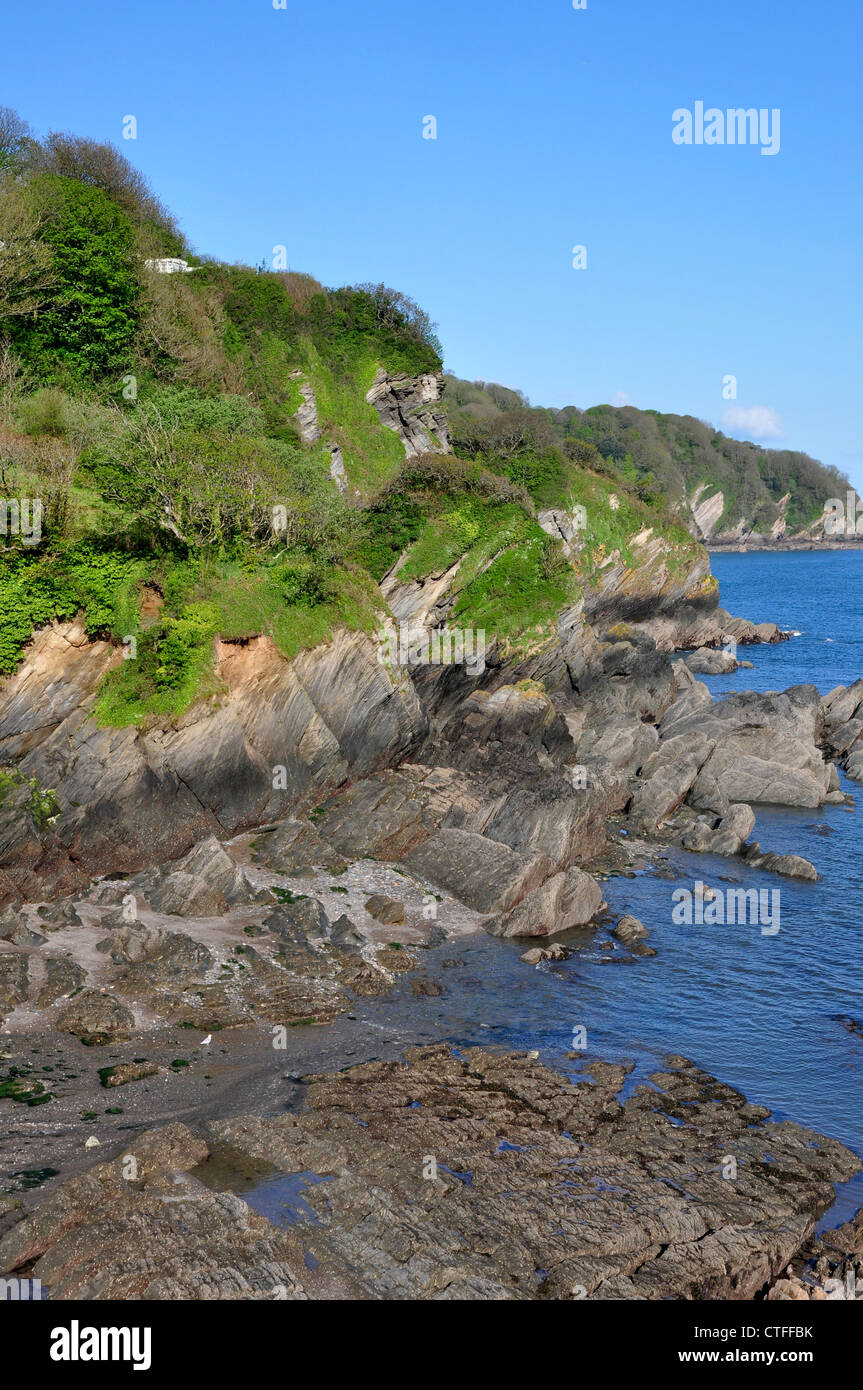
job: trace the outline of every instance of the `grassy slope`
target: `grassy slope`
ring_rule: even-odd
[[[43,314],[0,321],[13,368],[0,392],[0,458],[10,495],[52,495],[41,544],[25,548],[15,536],[0,542],[0,675],[14,670],[35,627],[83,613],[88,632],[122,642],[134,637],[135,655],[108,674],[95,709],[100,721],[121,726],[178,716],[195,700],[217,693],[213,665],[215,639],[268,634],[286,658],[329,639],[337,626],[372,632],[384,605],[376,583],[406,550],[402,578],[423,578],[458,563],[453,620],[497,638],[505,653],[523,656],[553,639],[557,616],[615,553],[631,564],[631,537],[648,525],[667,539],[671,565],[686,566],[693,540],[658,509],[633,495],[620,472],[608,478],[554,452],[478,462],[432,459],[406,465],[401,442],[364,399],[378,369],[413,373],[440,369],[436,343],[416,308],[364,289],[326,291],[309,277],[206,264],[192,276],[156,276],[143,271],[140,224],[107,195],[64,178],[48,189],[63,215],[47,221],[59,279]],[[153,460],[136,435],[139,464],[118,479],[117,467],[142,419],[170,425],[179,464],[166,495],[187,529],[181,542],[165,530]],[[536,508],[579,504],[588,512],[585,546],[575,566],[536,521]],[[300,401],[296,371],[314,387],[323,442],[307,447],[300,442],[293,417]],[[353,494],[342,500],[330,480],[326,441],[341,445]],[[274,534],[260,523],[274,504],[286,503],[291,533]],[[31,182],[34,196],[46,193],[38,177]],[[122,388],[135,382],[131,401]]]
[[[796,451],[770,449],[730,438],[693,417],[603,405],[588,409],[536,410],[529,412],[559,440],[581,440],[596,447],[601,455],[616,467],[624,481],[631,486],[651,477],[672,503],[688,511],[688,500],[702,486],[701,502],[721,489],[725,501],[718,529],[734,527],[743,517],[756,529],[767,530],[779,514],[779,500],[790,493],[785,515],[792,528],[809,524],[821,515],[824,502],[831,496],[843,496],[848,481],[836,471]],[[448,391],[454,407],[451,412],[454,434],[475,420],[492,424],[505,412],[529,408],[522,394],[500,387],[448,378]]]

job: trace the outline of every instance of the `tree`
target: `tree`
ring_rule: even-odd
[[[35,208],[26,188],[8,172],[0,175],[0,322],[15,317],[32,317],[44,305],[55,280],[51,250],[42,238],[47,218]]]
[[[179,232],[170,215],[152,192],[146,179],[114,145],[66,133],[50,132],[43,144],[40,163],[43,170],[81,183],[106,193],[136,223],[155,223],[171,232],[180,241]]]
[[[0,170],[17,172],[31,163],[38,149],[38,145],[27,122],[12,109],[4,106],[0,106]]]
[[[26,188],[40,222],[40,239],[49,248],[52,283],[45,293],[39,317],[25,335],[13,325],[12,335],[20,352],[50,375],[59,363],[77,377],[96,377],[128,368],[139,317],[140,286],[131,221],[104,191],[56,175],[42,174],[32,179]]]

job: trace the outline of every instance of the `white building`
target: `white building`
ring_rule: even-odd
[[[162,258],[160,259],[148,259],[144,261],[145,269],[163,274],[186,273],[192,273],[197,267],[190,267],[185,260],[178,258]]]

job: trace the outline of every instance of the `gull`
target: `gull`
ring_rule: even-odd
[[[207,1046],[211,1043],[212,1039],[212,1034],[210,1034],[202,1041],[201,1046]]]

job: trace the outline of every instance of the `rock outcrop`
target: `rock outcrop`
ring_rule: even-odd
[[[75,624],[49,628],[38,633],[22,666],[0,689],[0,760],[54,793],[60,813],[50,824],[39,823],[24,807],[26,789],[0,807],[0,892],[5,900],[70,891],[97,874],[134,870],[156,860],[178,857],[205,835],[225,836],[315,804],[331,787],[400,761],[425,736],[426,720],[410,682],[380,663],[375,645],[361,633],[337,632],[332,642],[284,662],[267,638],[219,645],[215,671],[224,691],[216,701],[194,707],[173,725],[117,729],[99,726],[90,714],[103,674],[120,656],[105,643],[90,643]]]
[[[384,427],[397,433],[402,441],[407,458],[430,452],[451,452],[446,415],[440,407],[443,390],[443,379],[440,374],[428,373],[413,377],[403,374],[391,374],[380,368],[365,398],[376,410]]]
[[[833,1182],[851,1178],[861,1163],[844,1147],[795,1124],[772,1122],[767,1112],[679,1057],[621,1104],[617,1096],[629,1068],[590,1059],[590,1079],[573,1082],[524,1055],[436,1047],[410,1050],[404,1063],[375,1063],[306,1078],[303,1113],[212,1121],[196,1131],[179,1123],[136,1137],[121,1154],[55,1188],[0,1239],[0,1270],[7,1276],[25,1268],[41,1281],[50,1299],[270,1299],[365,1298],[395,1300],[751,1298],[768,1287],[809,1243],[817,1217],[833,1199]],[[232,1190],[207,1186],[208,1157],[232,1156],[237,1171],[283,1180],[287,1223],[273,1225]]]

